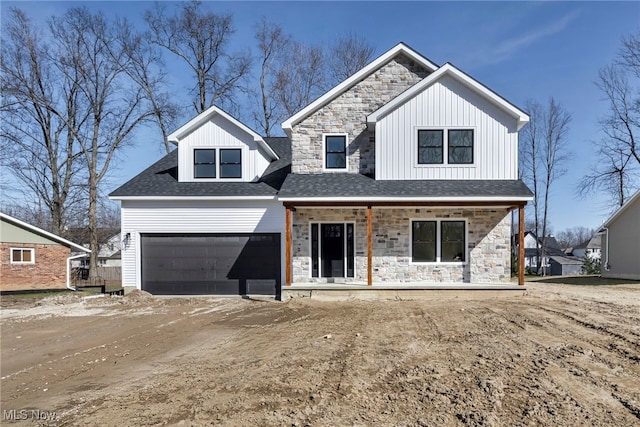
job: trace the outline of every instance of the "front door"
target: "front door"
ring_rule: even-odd
[[[321,224],[321,234],[322,238],[321,243],[322,273],[322,277],[344,277],[344,224]]]
[[[324,223],[318,224],[311,224],[311,256],[312,260],[311,273],[312,277],[324,277],[328,278],[343,277],[354,277],[354,265],[355,261],[354,240],[354,224],[350,223]]]

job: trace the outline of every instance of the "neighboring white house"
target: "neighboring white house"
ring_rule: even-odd
[[[551,274],[551,256],[562,257],[564,254],[554,236],[547,236],[544,240],[541,238],[537,238],[534,232],[529,231],[525,233],[524,241],[525,255],[524,266],[535,274],[538,270],[538,253],[542,246],[543,242],[545,243],[545,256],[541,263],[542,266],[546,266],[546,274]],[[554,269],[554,271],[561,271],[561,269]],[[557,259],[555,263],[559,263]]]
[[[585,258],[590,258],[594,260],[601,260],[601,235],[598,233],[585,242],[583,242],[572,249],[571,254],[576,257]]]
[[[264,138],[218,107],[211,107],[168,137],[178,148],[111,193],[109,198],[121,201],[122,263],[122,285],[159,294],[280,294],[281,290],[343,283],[355,286],[434,283],[449,284],[510,284],[511,212],[518,209],[520,215],[533,194],[518,177],[518,132],[529,120],[527,114],[451,64],[437,65],[401,42],[281,124],[287,138]]]
[[[97,259],[98,267],[121,267],[121,249],[122,243],[121,238],[121,234],[118,232],[109,237],[106,242],[102,243],[99,247],[98,257]],[[79,259],[73,260],[72,267],[77,268],[77,267],[88,268],[89,264],[88,258],[83,258]],[[89,244],[85,243],[81,245],[88,249]]]
[[[604,223],[600,230],[602,238],[602,264],[601,273],[602,277],[640,280],[640,189]]]

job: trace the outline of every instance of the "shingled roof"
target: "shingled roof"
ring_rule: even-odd
[[[109,194],[110,198],[133,197],[237,197],[275,196],[290,169],[291,159],[291,151],[289,139],[285,137],[278,138],[264,138],[265,142],[278,154],[279,159],[271,163],[261,178],[256,182],[178,182],[178,150],[176,149],[124,184]]]
[[[359,174],[336,174],[290,174],[286,179],[279,193],[279,199],[320,198],[332,199],[337,198],[422,198],[427,199],[432,198],[470,200],[481,198],[510,199],[528,199],[533,195],[521,180],[378,180]]]

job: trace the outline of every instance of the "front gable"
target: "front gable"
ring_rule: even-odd
[[[376,149],[376,179],[386,180],[391,179],[410,180],[433,179],[517,179],[518,130],[528,119],[527,115],[457,70],[447,64],[369,116],[367,122],[370,129],[375,131]]]
[[[273,160],[277,160],[278,156],[266,143],[262,137],[246,126],[215,106],[210,108],[170,135],[167,140],[178,144],[178,182],[256,182]]]

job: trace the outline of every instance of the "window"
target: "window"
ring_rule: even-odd
[[[12,264],[32,264],[35,262],[34,255],[34,248],[11,248],[10,250],[11,256],[11,260],[10,260]]]
[[[421,165],[438,164],[473,164],[474,156],[473,152],[474,136],[474,131],[471,129],[449,129],[445,131],[444,129],[418,129],[418,154],[417,163]],[[447,149],[446,163],[444,157],[444,149],[445,145]]]
[[[241,178],[241,149],[220,149],[220,178]]]
[[[242,178],[242,149],[194,149],[194,178],[218,178],[222,179],[229,178]]]
[[[347,169],[346,135],[329,135],[325,137],[325,169]]]
[[[465,221],[412,221],[412,262],[462,262],[466,261],[466,225]]]
[[[194,178],[216,178],[216,149],[194,149]]]
[[[448,164],[473,164],[473,130],[452,129],[448,131]]]
[[[418,164],[443,164],[443,130],[418,130]]]

